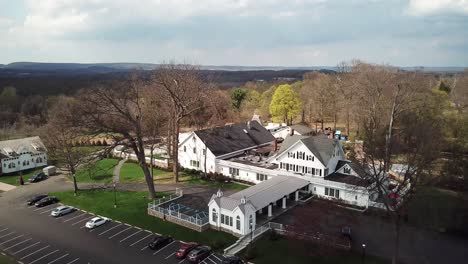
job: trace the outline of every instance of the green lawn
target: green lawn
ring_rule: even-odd
[[[250,254],[252,258],[250,261],[256,264],[283,263],[300,264],[308,264],[312,263],[317,264],[340,264],[344,263],[349,264],[362,264],[362,254],[357,252],[343,251],[319,247],[315,244],[309,242],[293,240],[280,236],[275,240],[271,240],[268,233],[260,239],[254,243]],[[378,264],[391,263],[389,261],[376,257],[365,255],[365,264]],[[248,250],[246,248],[241,254],[245,256]]]
[[[408,220],[409,224],[424,228],[426,228],[443,232],[448,231],[458,232],[460,231],[468,234],[468,228],[464,222],[464,210],[467,210],[462,197],[459,193],[453,191],[431,187],[419,187],[416,191],[415,195],[408,206]]]
[[[135,183],[140,182],[144,182],[144,176],[143,171],[139,165],[135,163],[131,162],[125,162],[122,167],[120,173],[120,182]],[[155,168],[154,167],[153,172],[154,177],[156,180],[164,178],[171,178],[172,180],[172,172],[168,172]]]
[[[78,182],[85,183],[108,183],[112,182],[114,168],[118,163],[119,159],[104,159],[99,161],[95,164],[91,166],[81,168],[77,171],[76,176]]]
[[[5,256],[2,254],[0,254],[0,264],[12,264],[17,263],[14,260],[9,257]]]
[[[117,192],[117,200],[118,208],[114,208],[114,196],[113,191],[101,190],[81,190],[76,198],[71,191],[50,194],[55,195],[60,199],[62,203],[73,206],[104,216],[130,224],[162,234],[165,234],[184,241],[195,241],[201,243],[210,245],[217,249],[222,249],[230,245],[236,241],[235,237],[226,233],[217,231],[211,229],[201,233],[194,231],[161,219],[147,215],[147,207],[148,201],[146,192],[137,192],[121,191]]]
[[[233,182],[228,183],[212,181],[207,181],[203,180],[198,177],[193,176],[188,180],[187,181],[188,184],[206,186],[212,186],[220,188],[235,190],[242,190],[247,188],[251,186],[249,186]]]
[[[0,182],[1,182],[17,186],[19,185],[18,179],[19,173],[14,173],[16,174],[0,176]],[[23,174],[23,180],[26,182],[34,174],[38,172],[42,171],[42,169],[34,169],[32,170],[24,171]]]

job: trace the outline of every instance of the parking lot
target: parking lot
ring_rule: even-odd
[[[89,230],[83,225],[95,215],[85,211],[77,210],[67,215],[55,218],[50,215],[51,211],[59,205],[55,204],[40,208],[22,205],[14,211],[20,211],[33,218],[45,229],[54,230],[60,230],[59,234],[43,239],[43,236],[37,236],[11,226],[0,224],[0,250],[8,254],[21,263],[38,264],[50,264],[55,263],[59,264],[100,263],[129,263],[117,255],[123,254],[126,259],[136,263],[189,263],[186,259],[180,260],[175,257],[176,251],[179,247],[181,242],[176,240],[157,250],[151,250],[147,245],[155,235],[151,232],[117,221],[112,220],[105,224],[94,229]],[[201,263],[206,264],[221,263],[221,256],[217,254],[212,254]],[[66,243],[60,243],[64,240],[75,240],[79,239],[82,241],[73,241],[79,244],[82,249],[77,251],[75,247],[67,248]],[[96,257],[92,254],[87,252],[86,247],[102,252],[103,256]],[[114,258],[111,261],[105,257]]]

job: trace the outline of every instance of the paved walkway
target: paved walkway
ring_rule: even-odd
[[[121,168],[123,165],[127,160],[128,159],[121,159],[115,167],[113,173],[113,182],[115,183],[119,183],[120,181],[120,172]]]
[[[12,190],[16,188],[16,186],[8,184],[1,182],[0,183],[0,191],[6,192]]]

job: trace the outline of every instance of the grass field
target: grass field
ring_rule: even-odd
[[[139,165],[135,163],[131,162],[125,162],[122,167],[120,173],[120,182],[129,183],[143,183],[144,181],[144,176],[143,171]],[[172,172],[168,172],[155,168],[153,169],[153,173],[155,180],[156,181],[166,179],[172,180]]]
[[[113,172],[114,168],[118,163],[118,159],[104,159],[97,162],[94,166],[90,167],[84,168],[79,169],[76,174],[77,181],[83,183],[108,183],[112,182]]]
[[[0,254],[0,264],[12,264],[17,263],[14,260],[8,257],[3,255],[4,254]]]
[[[468,235],[468,227],[464,224],[463,213],[466,208],[462,196],[458,193],[453,191],[431,187],[420,187],[417,190],[413,199],[409,204],[408,211],[408,220],[409,224],[442,232],[451,231],[456,232],[461,231]]]
[[[194,241],[212,246],[217,249],[221,249],[233,243],[236,239],[235,237],[226,233],[210,230],[200,233],[158,218],[147,215],[147,208],[148,200],[146,192],[137,192],[121,191],[117,192],[117,201],[118,207],[114,209],[114,195],[112,191],[100,190],[81,190],[76,198],[71,191],[50,194],[57,196],[63,204],[71,205],[96,214],[104,216],[159,233],[169,235],[177,239],[185,241]]]
[[[6,183],[12,185],[18,186],[19,185],[18,178],[19,174],[17,172],[16,174],[10,175],[0,176],[0,182]],[[42,170],[43,169],[32,169],[34,170],[24,171],[23,174],[23,180],[26,182],[34,174]]]
[[[317,264],[340,264],[344,263],[349,264],[362,264],[362,254],[357,252],[342,251],[331,249],[326,250],[322,247],[319,247],[315,244],[309,242],[299,241],[291,241],[284,237],[280,236],[275,240],[269,239],[269,235],[267,233],[266,235],[254,243],[250,253],[249,254],[254,258],[250,261],[257,264],[279,263],[290,264],[308,264],[312,263]],[[390,261],[367,255],[364,263],[369,264],[383,264],[390,263]],[[245,256],[248,250],[245,250],[241,253]]]
[[[249,186],[233,182],[227,183],[212,181],[206,181],[201,179],[197,177],[190,177],[186,182],[189,184],[195,185],[208,186],[212,186],[220,188],[235,190],[242,190],[247,188],[251,186]]]

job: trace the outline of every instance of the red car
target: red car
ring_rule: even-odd
[[[182,259],[186,257],[189,252],[193,249],[198,246],[198,244],[194,242],[190,242],[192,243],[181,243],[181,246],[176,253],[176,257],[180,259]]]

